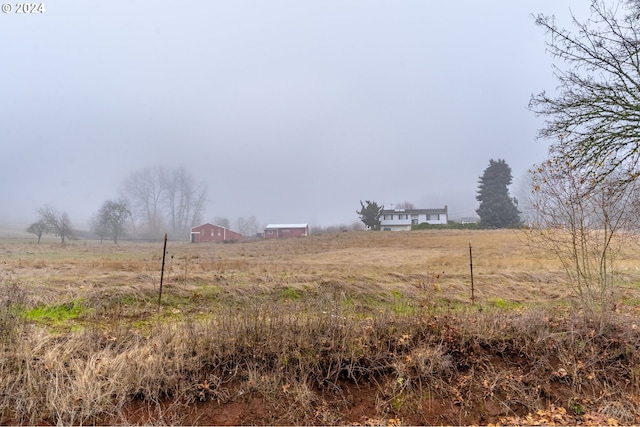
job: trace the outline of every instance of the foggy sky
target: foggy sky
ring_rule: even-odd
[[[530,166],[545,159],[548,142],[534,140],[542,120],[526,109],[531,93],[554,92],[553,59],[545,53],[546,34],[534,24],[532,13],[554,14],[563,27],[570,27],[570,11],[580,17],[587,17],[588,1],[374,1],[370,0],[276,1],[80,1],[59,0],[45,2],[45,14],[0,14],[0,222],[29,223],[36,220],[35,210],[46,203],[69,214],[75,226],[81,229],[105,199],[117,198],[120,184],[131,172],[152,166],[187,167],[198,181],[207,182],[209,198],[204,219],[255,215],[261,223],[304,223],[327,225],[356,222],[360,200],[370,199],[387,206],[408,200],[421,209],[448,206],[450,217],[475,216],[477,180],[492,159],[504,158],[512,169],[516,187]]]

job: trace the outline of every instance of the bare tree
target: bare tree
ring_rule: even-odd
[[[259,225],[255,216],[251,216],[247,218],[243,217],[238,217],[236,221],[236,228],[239,233],[246,237],[252,237],[256,235],[259,229]]]
[[[168,224],[171,231],[177,235],[186,235],[191,227],[198,224],[202,219],[206,197],[206,186],[203,182],[197,183],[191,174],[183,167],[173,170],[158,166],[131,173],[121,186],[121,193],[125,199],[129,201],[132,213],[143,226],[148,234],[158,234],[164,225]]]
[[[583,172],[568,173],[562,164],[550,160],[532,170],[533,193],[535,197],[533,204],[537,214],[528,234],[531,244],[552,252],[561,263],[569,279],[569,284],[581,303],[581,308],[601,317],[615,296],[615,262],[622,247],[637,227],[638,207],[635,195],[639,189],[636,181],[625,183],[613,175],[595,185],[582,179]]]
[[[183,165],[179,168],[165,173],[162,185],[163,189],[163,197],[164,203],[168,216],[172,231],[177,234],[187,234],[190,228],[196,225],[201,221],[204,205],[206,198],[206,184],[202,182],[198,184],[193,177]]]
[[[100,243],[102,244],[105,238],[109,237],[109,231],[107,226],[100,217],[99,213],[97,213],[90,219],[90,225],[91,229],[100,239]]]
[[[101,238],[109,236],[113,238],[114,244],[118,244],[118,237],[123,235],[126,230],[126,224],[131,215],[131,213],[125,200],[116,200],[118,201],[107,200],[102,205],[97,214],[94,225],[94,230]]]
[[[228,229],[230,228],[230,222],[228,218],[224,217],[216,216],[213,220],[214,224],[224,227]]]
[[[47,225],[41,220],[31,224],[26,230],[29,233],[34,234],[38,237],[37,243],[40,243],[42,235],[47,233],[48,232]]]
[[[539,137],[553,141],[550,151],[552,157],[574,174],[579,172],[593,184],[616,172],[617,179],[634,180],[640,175],[637,168],[640,157],[640,39],[639,2],[613,2],[613,6],[599,0],[591,0],[591,18],[582,23],[573,17],[573,32],[557,26],[552,16],[537,15],[536,23],[550,35],[548,50],[553,57],[562,61],[565,68],[556,67],[554,73],[559,83],[558,96],[550,96],[544,92],[531,97],[529,108],[545,118],[545,127],[539,131]]]
[[[529,170],[523,174],[521,179],[517,181],[514,190],[514,195],[518,201],[518,209],[520,212],[523,224],[528,225],[536,223],[537,224],[539,220],[537,211],[535,207],[540,196],[538,192],[532,191],[533,185],[533,170]]]
[[[161,167],[153,167],[130,173],[128,178],[124,181],[121,188],[121,192],[124,198],[130,203],[132,214],[142,222],[146,232],[150,234],[159,234],[163,223],[162,214],[162,185],[165,169]]]
[[[554,252],[565,268],[585,310],[603,309],[612,297],[615,274],[614,262],[621,246],[636,227],[638,214],[636,199],[638,185],[640,152],[640,1],[608,2],[592,0],[590,18],[582,22],[573,17],[573,31],[558,27],[551,16],[538,15],[535,22],[551,36],[547,46],[552,56],[562,62],[562,68],[556,67],[554,73],[558,81],[558,95],[550,96],[544,92],[531,97],[529,108],[545,119],[545,126],[539,131],[538,136],[552,141],[549,161],[534,170],[534,187],[538,225],[532,234],[537,242]]]
[[[415,209],[416,208],[414,204],[410,202],[406,201],[399,203],[396,204],[395,209],[404,209],[406,210],[411,209]]]
[[[39,217],[39,222],[45,225],[47,231],[55,235],[60,237],[62,244],[65,244],[66,239],[73,236],[72,226],[67,213],[65,212],[60,213],[55,209],[47,205],[37,210]]]

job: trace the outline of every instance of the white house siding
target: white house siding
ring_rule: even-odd
[[[386,231],[407,231],[411,230],[411,224],[406,225],[402,224],[381,224],[381,230]]]

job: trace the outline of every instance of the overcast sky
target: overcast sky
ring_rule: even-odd
[[[370,199],[387,206],[408,200],[420,208],[449,207],[450,218],[475,215],[477,180],[492,159],[505,158],[518,182],[530,166],[546,158],[547,142],[534,139],[542,120],[526,109],[531,93],[554,90],[553,60],[545,51],[546,36],[530,14],[553,14],[562,26],[570,27],[570,11],[580,17],[588,16],[588,0],[418,1],[334,0],[89,1],[45,0],[43,14],[0,13],[0,222],[30,223],[36,219],[35,210],[46,203],[69,214],[73,223],[81,229],[104,200],[117,197],[120,184],[131,172],[152,166],[187,167],[198,181],[207,182],[209,199],[204,219],[255,215],[261,224],[271,222],[327,225],[356,222],[360,200]]]

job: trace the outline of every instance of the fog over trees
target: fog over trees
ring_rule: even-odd
[[[231,229],[230,222],[228,218],[227,217],[217,216],[215,218],[214,216],[213,222],[216,226],[217,225],[224,227],[228,229]]]
[[[131,217],[131,213],[125,200],[106,200],[92,221],[92,230],[100,237],[101,241],[106,237],[113,238],[114,245],[118,243],[118,237],[124,236],[127,230],[127,225]]]
[[[202,221],[207,194],[207,185],[203,182],[198,182],[184,166],[174,169],[159,166],[155,166],[132,172],[124,181],[120,189],[120,193],[123,199],[129,203],[137,234],[153,236],[161,234],[167,228],[173,235],[188,235],[190,228],[198,224]]]
[[[185,167],[171,168],[160,166],[155,166],[133,171],[127,176],[118,189],[119,198],[105,200],[92,216],[89,225],[89,234],[102,240],[111,238],[116,245],[121,237],[149,239],[159,239],[165,232],[169,233],[172,239],[188,239],[192,227],[208,221],[204,218],[207,199],[207,186],[203,181],[199,181]],[[63,244],[74,234],[67,212],[60,212],[48,204],[37,210],[38,219],[28,226],[25,231],[36,236],[39,243],[44,235],[52,234],[60,237]],[[247,237],[255,237],[262,229],[263,225],[254,215],[238,217],[233,224],[226,216],[213,216],[213,223],[239,232]],[[89,236],[86,231],[81,231],[77,236]]]
[[[203,1],[196,7],[145,7],[145,2],[57,2],[53,8],[35,16],[5,15],[0,30],[3,39],[21,41],[5,44],[3,52],[5,85],[0,108],[5,123],[0,161],[0,220],[26,230],[36,208],[49,203],[67,211],[76,226],[83,229],[104,201],[122,197],[118,189],[128,175],[160,164],[173,173],[182,164],[197,186],[207,183],[209,197],[201,220],[210,222],[214,216],[227,216],[233,228],[236,218],[254,215],[266,223],[348,224],[357,218],[353,209],[364,196],[386,206],[409,199],[420,209],[447,205],[452,219],[473,216],[476,206],[474,185],[488,158],[506,158],[517,176],[545,158],[548,144],[533,141],[542,120],[525,108],[532,92],[555,89],[551,65],[555,60],[545,53],[545,34],[535,25],[532,13],[554,14],[559,27],[571,25],[569,13],[588,14],[588,0],[509,2],[378,2],[374,5],[359,0],[343,2],[287,2],[276,8],[268,2]],[[166,206],[152,186],[142,204],[131,205],[137,232],[178,231],[193,222],[193,215]],[[47,70],[47,79],[33,79],[35,70]],[[21,159],[29,159],[38,169],[25,168]],[[175,192],[174,208],[182,206]]]
[[[66,212],[60,212],[52,206],[46,205],[36,210],[39,218],[38,221],[30,226],[27,231],[31,232],[35,231],[38,236],[38,243],[43,233],[46,234],[51,234],[60,237],[61,243],[64,244],[68,238],[73,236],[73,229],[70,218]]]
[[[37,243],[40,243],[42,236],[47,233],[47,228],[46,224],[41,220],[43,219],[39,219],[39,220],[31,224],[26,230],[26,232],[33,234],[38,238]]]
[[[237,231],[246,237],[256,236],[260,229],[257,219],[254,215],[249,217],[238,217],[236,221],[236,227],[235,231]]]

